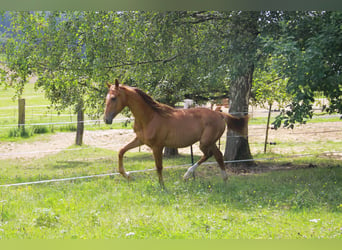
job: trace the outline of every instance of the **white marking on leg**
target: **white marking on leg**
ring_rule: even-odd
[[[191,175],[195,172],[196,168],[200,165],[197,163],[194,164],[194,165],[189,168],[183,177],[184,181],[185,180],[189,179]]]

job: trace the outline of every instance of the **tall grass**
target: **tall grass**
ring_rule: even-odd
[[[46,126],[38,125],[36,125],[25,128],[12,128],[8,130],[7,138],[16,138],[20,137],[22,138],[26,138],[39,134],[51,133],[54,132],[54,129]]]

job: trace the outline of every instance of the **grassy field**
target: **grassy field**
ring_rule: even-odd
[[[218,169],[215,165],[200,167],[195,180],[183,182],[182,178],[186,168],[165,169],[164,173],[167,190],[163,190],[159,186],[155,171],[133,174],[134,181],[128,182],[120,176],[95,178],[54,183],[6,187],[0,187],[0,239],[119,239],[123,238],[136,239],[281,239],[342,238],[342,173],[341,162],[310,157],[292,163],[298,165],[318,164],[318,168],[306,168],[287,171],[274,171],[257,174],[231,175],[227,184],[222,182]],[[110,173],[117,164],[116,153],[108,150],[85,147],[76,151],[68,150],[36,160],[27,161],[23,159],[15,161],[0,160],[0,183],[2,184],[105,173]],[[154,164],[150,153],[128,153],[125,162],[127,170],[152,169]],[[165,159],[164,166],[171,166],[189,163],[189,156],[185,155],[178,158]],[[261,163],[283,166],[283,161]]]

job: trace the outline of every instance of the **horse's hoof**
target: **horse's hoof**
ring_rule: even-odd
[[[196,172],[188,171],[184,174],[183,179],[184,181],[188,181],[191,177],[194,179],[195,179],[195,173]]]
[[[183,179],[185,181],[186,181],[190,178],[190,174],[188,172],[184,174]]]

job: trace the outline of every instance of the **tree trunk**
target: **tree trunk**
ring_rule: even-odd
[[[232,83],[230,88],[229,109],[229,113],[233,114],[238,116],[247,115],[248,113],[249,100],[252,82],[252,77],[254,68],[252,65],[244,76],[237,77]],[[246,160],[253,159],[251,154],[248,140],[248,136],[245,138],[233,131],[228,130],[227,135],[226,146],[224,156],[225,161],[240,160]],[[236,163],[231,163],[227,166],[234,167],[238,165],[250,166],[255,164],[253,160],[244,162]],[[247,130],[247,136],[248,134],[248,128]]]
[[[78,113],[77,114],[77,123],[76,140],[76,145],[77,145],[81,146],[83,143],[84,124],[84,116],[83,103],[79,105]]]
[[[165,147],[164,150],[164,157],[172,157],[177,156],[179,155],[178,150],[177,148],[171,148]]]
[[[247,115],[252,84],[254,68],[255,63],[258,57],[257,54],[257,44],[256,39],[259,33],[258,28],[258,23],[260,12],[256,11],[242,11],[232,15],[230,32],[233,38],[232,42],[230,44],[232,51],[232,56],[231,67],[232,75],[230,88],[229,107],[229,112],[234,115]],[[246,129],[247,135],[246,139],[235,132],[231,131],[227,131],[227,138],[224,159],[228,161],[239,160],[247,160],[247,161],[229,164],[230,168],[239,165],[250,166],[255,164],[251,154],[248,139],[248,128]]]
[[[166,157],[174,157],[179,155],[178,149],[176,148],[171,148],[165,147],[164,150],[163,156]],[[175,104],[170,102],[171,101],[166,101],[166,104],[171,105],[169,106],[175,107]]]

